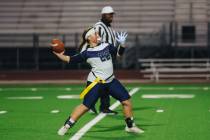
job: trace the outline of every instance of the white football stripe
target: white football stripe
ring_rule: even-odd
[[[90,121],[84,126],[76,133],[68,140],[79,140],[88,130],[92,128],[92,126],[93,126],[101,120],[107,115],[103,113],[100,113],[100,114],[96,116],[93,120]],[[109,108],[112,110],[113,110],[121,104],[119,103],[121,102],[117,101]],[[128,93],[131,95],[131,96],[136,93],[139,89],[140,88],[135,88],[133,89]]]
[[[67,91],[73,90],[70,88],[65,88],[66,92]]]
[[[79,95],[60,95],[56,97],[59,99],[79,99],[80,98]]]
[[[169,90],[174,90],[174,87],[170,87]]]
[[[168,87],[170,88],[166,87],[141,87],[141,90],[200,90],[204,88],[202,87]]]
[[[196,96],[193,94],[145,94],[141,96],[142,98],[151,99],[167,98],[179,98],[183,99],[188,98],[193,98]]]
[[[159,113],[163,113],[165,111],[162,109],[157,109],[156,112]]]
[[[4,114],[8,112],[4,110],[2,110],[1,109],[0,114]]]
[[[41,96],[31,96],[27,97],[7,97],[7,99],[18,100],[36,100],[43,99],[43,97]]]
[[[31,88],[31,91],[37,91],[37,88]]]
[[[203,90],[209,90],[209,88],[208,87],[204,87]]]
[[[61,112],[58,110],[52,110],[51,113],[54,114]]]

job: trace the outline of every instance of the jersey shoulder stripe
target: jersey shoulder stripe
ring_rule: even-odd
[[[93,48],[89,48],[86,50],[86,54],[87,58],[94,58],[99,57],[100,58],[106,55],[106,56],[110,54],[109,50],[109,46],[108,45],[110,44],[106,43],[102,43],[104,44],[100,44],[99,46]]]
[[[92,48],[87,48],[87,51],[98,51],[102,50],[106,47],[110,45],[109,43],[102,43],[97,46]]]

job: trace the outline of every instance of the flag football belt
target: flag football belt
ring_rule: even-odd
[[[93,82],[84,89],[80,95],[80,99],[83,99],[86,94],[98,83],[105,83],[105,80],[103,80],[98,77],[93,81]]]
[[[113,75],[113,74],[106,79],[106,80],[102,80],[101,78],[97,77],[96,76],[92,71],[93,74],[96,78],[93,82],[84,89],[80,95],[80,99],[83,99],[88,92],[97,84],[99,83],[103,83],[103,84],[107,82],[105,81],[112,77]]]

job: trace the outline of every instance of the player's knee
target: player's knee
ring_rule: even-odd
[[[91,107],[87,105],[83,104],[81,104],[82,108],[84,111],[88,111]]]
[[[126,100],[121,102],[122,105],[127,107],[131,107],[131,103],[130,100]]]

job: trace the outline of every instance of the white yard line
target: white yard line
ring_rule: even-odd
[[[203,90],[209,90],[210,88],[208,87],[204,87]]]
[[[0,110],[0,114],[4,114],[8,112],[4,110]]]
[[[79,95],[60,95],[56,97],[59,99],[79,99],[80,98]]]
[[[45,90],[43,91],[50,90],[56,90],[67,91],[76,90],[74,89],[79,90],[80,89],[81,90],[85,88],[80,87],[82,88],[68,88],[62,87],[64,88],[58,87],[60,88],[52,87],[36,87],[38,88],[30,87],[24,87],[26,88],[22,87],[15,87],[17,88],[13,87],[15,88],[0,88],[2,91],[35,91],[39,90],[40,91]]]
[[[31,88],[31,91],[37,91],[37,88]]]
[[[42,87],[32,88],[34,87],[28,88],[21,87],[15,88],[16,87],[12,88],[0,88],[0,91],[30,91],[34,90],[32,91],[37,90],[56,90],[54,89],[64,91],[79,90],[83,90],[84,88],[85,87],[80,87],[70,88],[66,87],[68,88],[65,87],[61,88],[51,87],[47,88],[49,87]],[[205,90],[209,90],[210,88],[210,87],[207,86],[199,87],[194,86],[196,87],[154,87],[150,86],[152,87],[141,87],[141,90],[203,90],[201,89]],[[128,89],[134,88],[131,86],[127,86]]]
[[[71,91],[73,89],[71,88],[65,88],[66,91]]]
[[[101,113],[94,118],[94,119],[90,121],[76,133],[68,140],[78,140],[90,129],[97,123],[101,120],[107,115],[105,114]],[[121,102],[117,101],[109,108],[112,110],[113,110],[119,106],[121,104],[119,103]],[[132,96],[134,94],[138,91],[139,91],[139,88],[134,88],[128,93]]]
[[[49,113],[56,114],[60,112],[60,111],[56,109],[54,110],[53,110]]]
[[[144,94],[140,97],[147,99],[154,99],[167,98],[165,99],[172,98],[181,98],[182,99],[193,98],[196,96],[193,94]]]
[[[6,99],[17,100],[39,100],[44,98],[41,96],[27,96],[25,97],[6,97]]]
[[[204,88],[202,87],[141,87],[141,90],[201,90]]]
[[[163,113],[165,111],[162,109],[157,109],[156,112],[159,113]]]

